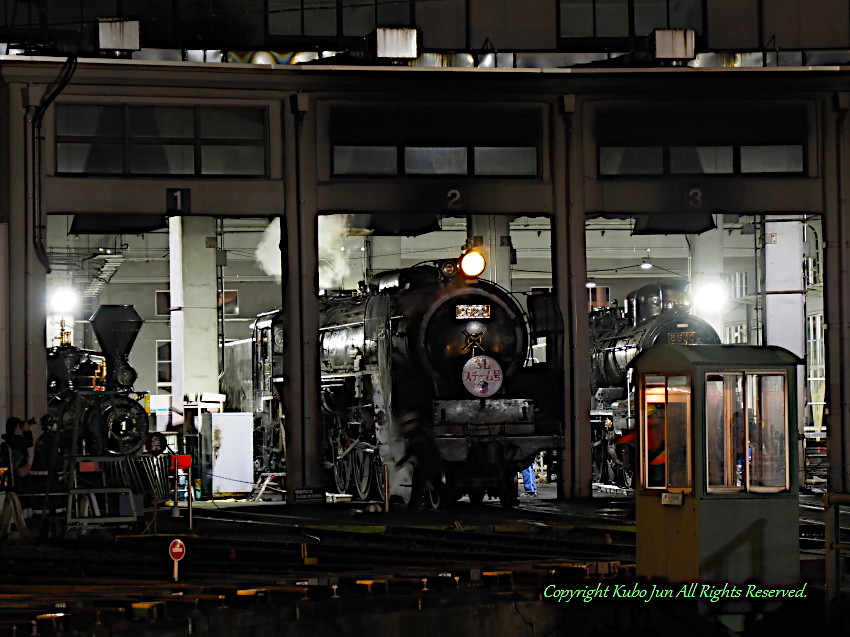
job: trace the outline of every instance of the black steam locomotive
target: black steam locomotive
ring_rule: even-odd
[[[254,433],[253,446],[255,474],[283,472],[285,465],[284,411],[282,405],[284,332],[282,322],[284,313],[279,309],[260,314],[254,322],[250,338],[226,343],[224,353],[224,370],[221,384],[229,410],[254,413]]]
[[[627,297],[623,307],[597,308],[590,313],[589,322],[591,341],[591,380],[593,408],[591,414],[593,461],[593,481],[607,483],[630,488],[635,465],[633,405],[627,366],[638,353],[657,344],[720,344],[720,339],[710,324],[691,313],[690,298],[683,285],[661,283],[646,285],[631,292]]]
[[[477,278],[484,267],[483,256],[471,250],[456,260],[445,260],[377,275],[360,291],[325,295],[321,302],[320,344],[322,409],[327,467],[332,465],[337,491],[354,493],[363,499],[386,494],[409,501],[413,477],[410,464],[397,465],[406,452],[404,422],[413,418],[442,459],[442,484],[426,484],[427,499],[434,508],[465,494],[478,503],[489,493],[505,506],[514,506],[517,498],[516,471],[528,465],[539,451],[563,448],[562,423],[557,400],[562,394],[561,321],[551,295],[543,293],[528,296],[528,318],[510,293],[491,282]],[[529,355],[530,339],[546,340],[546,362],[533,362]],[[389,484],[383,483],[386,466]]]
[[[48,411],[59,424],[59,430],[64,439],[62,447],[74,454],[96,455],[114,454],[125,455],[137,452],[144,444],[148,429],[148,416],[141,404],[131,396],[137,374],[128,362],[127,357],[143,322],[133,305],[101,305],[89,319],[102,350],[98,352],[77,348],[64,337],[60,345],[47,349],[48,380],[47,385]]]

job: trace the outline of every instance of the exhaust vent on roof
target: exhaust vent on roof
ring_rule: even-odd
[[[695,58],[695,31],[692,29],[656,29],[651,36],[651,41],[654,46],[654,55],[657,60],[668,61],[689,61]]]
[[[414,59],[418,57],[417,30],[413,28],[392,28],[378,27],[374,33],[374,52],[377,58],[394,59]]]

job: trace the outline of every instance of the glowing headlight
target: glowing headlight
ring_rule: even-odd
[[[722,285],[714,283],[707,283],[697,288],[693,293],[694,301],[697,310],[708,311],[716,311],[722,309],[726,302],[726,292]]]
[[[460,269],[463,275],[470,278],[478,277],[484,270],[486,266],[486,261],[484,257],[481,253],[474,250],[469,250],[461,256],[459,263]]]

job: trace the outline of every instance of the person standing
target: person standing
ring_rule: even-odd
[[[49,534],[57,535],[58,523],[56,517],[62,510],[64,497],[58,494],[61,488],[63,458],[59,446],[59,439],[55,431],[56,421],[49,413],[40,418],[41,435],[36,439],[30,475],[31,488],[37,495],[33,496],[33,507],[34,513],[41,513],[41,521],[39,535],[46,538]]]
[[[525,468],[522,472],[524,491],[523,496],[533,498],[537,496],[536,475],[534,468],[536,456],[529,466]]]
[[[30,430],[31,422],[25,422],[16,417],[9,417],[6,423],[6,433],[0,436],[4,442],[0,446],[0,466],[8,468],[7,488],[15,491],[29,471],[29,448],[33,446],[33,437]]]

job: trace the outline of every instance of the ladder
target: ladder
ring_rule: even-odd
[[[267,489],[278,493],[283,493],[283,491],[273,486],[269,486],[269,483],[273,480],[279,477],[285,477],[285,473],[261,473],[254,486],[248,498],[248,501],[262,501],[262,496]]]

